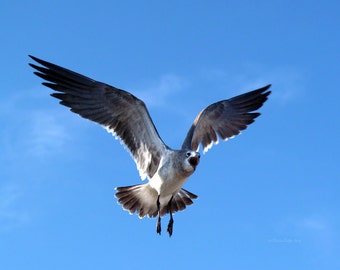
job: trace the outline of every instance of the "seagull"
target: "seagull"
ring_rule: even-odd
[[[37,71],[33,73],[45,80],[42,84],[54,91],[51,96],[60,100],[60,104],[69,107],[71,111],[87,119],[98,123],[119,139],[129,152],[134,160],[142,180],[148,179],[147,183],[115,188],[116,192],[115,196],[124,209],[132,214],[136,213],[140,217],[157,218],[156,232],[161,235],[161,219],[166,213],[170,215],[167,231],[170,237],[173,233],[173,214],[184,209],[192,203],[198,196],[182,188],[187,179],[194,173],[200,161],[199,147],[202,146],[205,153],[213,144],[217,144],[219,139],[226,140],[237,135],[256,119],[261,114],[257,110],[264,104],[270,93],[270,84],[261,88],[224,100],[211,104],[200,112],[195,119],[188,132],[180,149],[175,150],[166,145],[160,137],[144,102],[128,92],[107,84],[92,79],[62,67],[29,55],[29,57],[40,65],[28,64]]]

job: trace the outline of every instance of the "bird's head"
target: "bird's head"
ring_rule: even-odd
[[[200,159],[200,154],[198,152],[192,151],[186,151],[185,153],[186,159],[192,168],[195,170],[196,168],[199,163]]]

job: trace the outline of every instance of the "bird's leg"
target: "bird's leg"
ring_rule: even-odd
[[[156,232],[159,234],[161,234],[161,224],[160,209],[160,205],[159,198],[160,200],[160,196],[159,194],[157,200],[157,204],[158,218],[156,228]]]
[[[168,232],[170,237],[172,236],[173,230],[173,225],[174,221],[173,218],[171,205],[173,197],[173,195],[168,203],[167,207],[168,207],[170,215],[170,218],[167,229]]]

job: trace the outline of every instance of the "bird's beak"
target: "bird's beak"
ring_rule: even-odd
[[[189,162],[195,169],[196,167],[199,163],[199,157],[196,156],[194,157],[189,158]]]

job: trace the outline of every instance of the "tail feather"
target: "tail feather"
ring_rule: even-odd
[[[141,219],[146,216],[151,217],[156,217],[158,213],[157,208],[157,202],[158,194],[155,189],[151,188],[149,184],[141,184],[139,185],[130,186],[122,187],[117,187],[115,197],[118,198],[118,203],[120,203],[124,209],[128,211],[132,214],[137,213]],[[198,196],[182,188],[173,198],[171,204],[171,209],[172,213],[183,210],[189,205],[193,204],[192,198],[197,200]],[[169,208],[167,204],[161,206],[160,212],[161,216],[169,212]]]
[[[156,204],[157,198],[157,192],[149,187],[148,188],[148,184],[142,184],[138,185],[122,187],[117,187],[115,197],[118,198],[118,203],[120,203],[124,209],[130,212],[130,214],[134,214],[136,212],[141,219],[146,215],[152,217],[157,215],[157,208]]]
[[[193,203],[192,199],[197,199],[198,197],[198,196],[182,188],[173,198],[171,204],[171,209],[173,213],[184,210],[185,208]],[[169,213],[169,209],[165,209],[167,210],[166,213]]]

